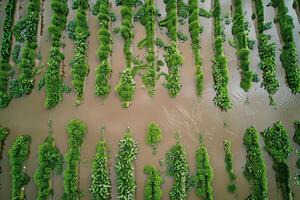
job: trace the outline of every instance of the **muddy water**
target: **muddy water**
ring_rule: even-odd
[[[229,139],[233,144],[234,168],[237,174],[238,194],[237,199],[243,199],[249,194],[249,186],[243,175],[243,168],[245,164],[245,150],[242,144],[243,133],[247,127],[254,125],[258,131],[262,131],[276,121],[281,120],[287,127],[292,139],[293,130],[292,121],[300,118],[300,96],[291,94],[289,89],[285,84],[284,71],[279,60],[281,43],[275,25],[268,31],[272,36],[272,40],[278,44],[277,59],[278,68],[277,74],[281,84],[280,89],[275,96],[277,104],[276,108],[270,107],[267,92],[256,82],[248,95],[239,87],[240,75],[237,69],[237,63],[234,49],[225,41],[224,46],[224,51],[228,59],[228,64],[230,75],[229,92],[234,104],[233,109],[226,113],[222,112],[214,106],[212,101],[214,97],[211,60],[213,56],[212,19],[200,18],[205,31],[201,34],[203,65],[205,76],[205,87],[202,98],[198,99],[194,91],[194,66],[190,41],[183,43],[179,42],[179,48],[185,59],[181,72],[181,78],[183,86],[180,95],[174,99],[169,98],[166,90],[162,85],[163,77],[159,81],[156,97],[148,97],[146,90],[142,86],[141,78],[136,76],[137,88],[134,101],[130,108],[125,110],[121,108],[121,103],[113,90],[104,102],[94,95],[95,79],[95,72],[98,61],[96,56],[98,24],[97,18],[89,13],[88,18],[91,34],[88,40],[88,60],[90,71],[86,81],[85,98],[83,103],[78,107],[73,106],[76,95],[73,93],[64,95],[64,101],[54,109],[50,110],[44,109],[44,90],[38,92],[36,88],[31,95],[13,101],[9,107],[0,113],[0,121],[2,125],[10,128],[10,134],[8,138],[3,160],[1,164],[4,172],[0,181],[1,185],[0,195],[1,199],[9,199],[10,183],[7,151],[18,134],[29,134],[33,137],[30,155],[27,166],[27,172],[32,177],[37,166],[37,155],[38,145],[47,137],[47,119],[52,119],[55,139],[62,153],[67,153],[67,144],[66,125],[69,120],[76,118],[83,120],[88,125],[88,133],[82,147],[82,158],[80,164],[80,188],[86,195],[81,199],[90,199],[89,185],[91,172],[90,167],[95,151],[96,143],[100,136],[99,131],[101,127],[106,126],[106,139],[110,147],[112,166],[115,164],[115,155],[118,149],[118,142],[122,137],[128,126],[132,128],[134,136],[138,142],[140,151],[136,163],[137,199],[143,199],[143,188],[146,178],[143,172],[143,167],[147,164],[155,165],[161,170],[165,181],[163,185],[163,199],[168,199],[168,192],[171,187],[172,179],[166,176],[166,168],[159,165],[159,161],[165,158],[165,153],[175,143],[174,136],[176,131],[180,131],[182,136],[181,142],[186,148],[191,170],[195,170],[195,152],[198,147],[198,140],[200,131],[204,134],[204,140],[209,152],[214,171],[214,177],[213,186],[215,199],[235,199],[234,195],[228,193],[226,187],[228,180],[224,164],[223,139]],[[145,145],[144,137],[147,126],[150,121],[157,121],[165,134],[156,156],[152,156],[151,148]],[[113,50],[112,61],[113,73],[111,82],[113,87],[117,84],[120,72],[124,69],[123,41],[120,37],[113,35]],[[70,68],[68,64],[73,56],[74,43],[65,35],[65,80],[67,84],[71,84]],[[266,154],[270,199],[281,199],[276,188],[275,178],[270,157]],[[136,44],[144,37],[145,31],[140,24],[134,23],[135,36],[133,50],[140,58],[144,57],[146,51],[137,49]],[[46,63],[49,50],[49,36],[45,28],[43,35],[39,39],[40,43],[39,48],[43,56],[42,63]],[[295,199],[300,198],[300,189],[295,186],[292,181],[296,171],[295,166],[296,156],[293,151],[288,161],[291,172],[291,183],[295,195]],[[256,39],[255,26],[251,19],[252,6],[250,1],[245,1],[246,18],[251,24],[250,39]],[[55,176],[53,182],[55,191],[53,199],[59,199],[63,193],[63,176]],[[259,61],[257,54],[257,43],[254,50],[251,54],[253,70],[261,76],[261,72],[257,65]],[[50,23],[50,1],[44,1],[44,23],[46,28]],[[29,199],[36,199],[36,187],[32,180],[25,188]],[[231,15],[230,0],[222,1],[222,11],[224,15]],[[273,21],[275,13],[272,7],[265,8],[266,22]],[[112,10],[117,14],[118,20],[112,24],[112,29],[120,24],[120,9],[113,5]],[[112,167],[112,175],[113,192],[112,199],[116,199],[116,187],[115,174]],[[165,31],[157,28],[157,36],[167,41]],[[231,38],[231,24],[225,27],[227,41]],[[292,1],[288,0],[290,14],[296,21],[296,13],[291,7]],[[178,28],[188,35],[188,24],[178,26]],[[164,17],[164,4],[157,0],[157,4]],[[211,2],[207,1],[200,6],[206,9],[211,9]],[[189,199],[197,199],[194,190],[189,193]],[[70,9],[68,20],[72,19],[76,12]],[[295,37],[300,29],[299,24],[295,23]],[[159,48],[158,57],[162,59],[163,51]],[[299,40],[296,46],[300,49]],[[228,127],[223,126],[226,121]]]

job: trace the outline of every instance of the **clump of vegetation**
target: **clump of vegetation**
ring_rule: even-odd
[[[153,154],[156,154],[157,150],[157,146],[160,141],[162,140],[163,136],[162,137],[162,132],[158,124],[154,122],[153,122],[149,124],[146,135],[146,142],[147,144],[152,146],[153,150]]]
[[[186,156],[186,153],[183,146],[178,142],[167,152],[166,156],[167,168],[167,174],[172,177],[173,177],[174,181],[172,188],[169,194],[170,199],[173,200],[185,200],[187,197],[187,193],[189,177],[189,168]]]
[[[208,11],[202,8],[200,8],[199,11],[199,16],[207,18],[211,18],[213,15],[214,14],[210,11]]]
[[[178,20],[181,21],[185,19],[189,16],[189,6],[187,5],[186,4],[184,0],[176,0],[177,2],[177,11],[178,15],[181,19]]]
[[[49,34],[50,32],[52,42],[51,44],[49,57],[47,62],[48,66],[45,73],[45,90],[46,88],[45,107],[47,108],[51,108],[55,107],[58,103],[62,101],[63,97],[63,93],[65,89],[65,86],[63,82],[61,71],[61,63],[64,59],[64,56],[61,51],[62,45],[61,38],[66,26],[68,11],[68,5],[66,0],[52,0],[51,4],[52,12],[53,10],[51,24],[48,28]]]
[[[72,60],[70,64],[71,65],[72,83],[74,87],[77,94],[77,97],[75,101],[75,105],[79,105],[82,103],[84,92],[85,79],[88,74],[88,70],[89,68],[87,62],[87,54],[86,56],[87,48],[87,39],[89,35],[89,30],[87,20],[87,9],[89,8],[88,1],[86,0],[79,0],[78,3],[78,8],[76,12],[75,23],[76,21],[75,34],[75,46],[74,55]]]
[[[0,109],[2,109],[6,108],[9,104],[11,100],[11,98],[10,94],[8,90],[8,84],[10,77],[11,66],[10,66],[9,62],[11,53],[12,43],[12,29],[14,21],[14,16],[16,8],[16,4],[17,0],[8,0],[7,3],[5,10],[6,12],[6,17],[4,21],[3,27],[3,31],[0,50],[0,103]]]
[[[163,184],[163,180],[160,174],[159,170],[152,166],[145,166],[144,169],[145,174],[147,175],[147,180],[144,189],[144,194],[145,200],[161,200],[163,191],[162,193],[161,185]]]
[[[99,29],[98,38],[99,36],[99,47],[97,53],[100,63],[97,68],[96,71],[96,81],[95,94],[103,98],[107,97],[110,92],[111,89],[110,80],[112,72],[112,69],[109,58],[111,54],[112,50],[112,39],[110,31],[111,22],[110,13],[110,9],[111,3],[107,0],[98,0],[95,5],[99,4],[97,11],[95,14],[97,14],[100,28]]]
[[[21,48],[20,44],[16,44],[13,49],[12,52],[12,59],[15,64],[19,64],[20,60],[19,59]]]
[[[213,191],[212,186],[213,174],[213,170],[209,160],[209,157],[207,149],[205,145],[201,142],[199,148],[196,153],[196,177],[195,175],[196,192],[197,196],[201,197],[202,199],[211,200],[213,199]]]
[[[288,136],[288,133],[286,129],[280,121],[279,121],[275,123],[274,123],[272,127],[270,127],[263,132],[262,131],[262,135],[264,139],[265,147],[264,147],[268,154],[272,157],[273,161],[273,169],[275,170],[276,174],[276,181],[278,186],[281,190],[283,199],[293,199],[292,196],[292,191],[291,187],[289,183],[289,170],[287,165],[285,161],[292,150],[291,147]]]
[[[228,140],[224,140],[223,145],[224,143],[225,159],[226,171],[227,171],[229,178],[228,191],[232,193],[236,192],[237,190],[236,180],[236,176],[233,169],[233,158],[231,148],[231,142]]]
[[[246,92],[248,92],[251,87],[253,73],[250,68],[250,61],[249,57],[250,51],[248,47],[248,37],[246,29],[243,10],[242,5],[242,0],[235,0],[233,1],[234,7],[234,13],[233,22],[232,33],[234,36],[237,46],[237,56],[238,58],[241,71],[241,80],[240,85],[242,89]]]
[[[200,36],[201,32],[201,28],[200,21],[198,16],[199,14],[199,10],[198,1],[196,0],[189,0],[189,30],[191,39],[191,43],[194,56],[195,70],[195,76],[196,94],[197,96],[201,96],[204,86],[204,73],[202,67],[202,60],[200,51],[201,45]]]
[[[276,59],[275,55],[276,51],[276,44],[274,43],[270,43],[270,36],[263,33],[266,29],[266,24],[264,21],[264,10],[263,1],[261,0],[254,0],[256,12],[257,20],[257,21],[258,39],[259,42],[258,47],[259,52],[260,62],[259,66],[263,72],[263,81],[262,83],[264,87],[269,94],[271,96],[277,92],[279,88],[279,82],[277,78],[276,77]]]
[[[259,135],[255,128],[251,127],[246,130],[243,140],[243,142],[245,146],[247,154],[246,155],[246,164],[244,170],[244,174],[250,184],[250,190],[251,194],[249,195],[247,199],[260,199],[265,200],[269,199],[268,192],[267,176],[266,171],[266,167],[262,152],[261,152],[259,144]]]
[[[40,0],[31,0],[28,6],[27,11],[27,15],[15,25],[13,32],[15,37],[19,41],[24,41],[24,46],[22,50],[21,59],[18,65],[19,69],[19,75],[16,79],[11,81],[10,86],[10,92],[13,97],[20,97],[26,94],[29,95],[34,87],[35,79],[34,79],[36,71],[35,66],[36,53],[37,43],[37,34],[39,21],[40,9],[41,4]]]
[[[62,198],[63,200],[78,199],[82,196],[82,193],[79,188],[79,170],[80,154],[80,150],[83,142],[84,136],[85,136],[87,132],[87,128],[86,124],[81,121],[77,120],[73,120],[71,121],[70,121],[67,127],[68,141],[68,145],[69,151],[65,154],[64,158],[66,163],[66,167],[64,173],[64,193]]]
[[[123,38],[124,42],[123,51],[125,55],[126,62],[126,66],[124,71],[121,73],[119,82],[115,89],[115,90],[120,98],[122,103],[123,107],[127,108],[132,100],[135,92],[135,83],[134,76],[132,68],[133,68],[133,59],[132,46],[134,35],[134,31],[132,30],[133,24],[134,6],[137,2],[134,0],[130,1],[122,0],[121,3],[121,10],[122,22],[120,30],[121,35]]]
[[[24,164],[25,162],[28,158],[30,151],[31,136],[27,135],[22,135],[17,137],[9,151],[9,160],[11,169],[10,173],[11,179],[11,199],[14,200],[24,200],[26,199],[25,188],[24,190],[25,185],[27,185],[30,180],[30,178],[25,171],[25,167]]]
[[[166,54],[165,53],[164,56],[168,69],[168,74],[166,74],[166,79],[164,85],[167,89],[170,97],[175,97],[178,95],[180,90],[182,86],[180,82],[180,67],[182,66],[183,62],[183,58],[178,49],[176,42],[171,42],[166,48],[165,46]]]
[[[137,142],[133,139],[132,134],[130,129],[128,129],[124,136],[119,142],[119,151],[118,153],[115,167],[117,179],[117,198],[121,200],[135,200],[136,185],[134,169],[134,162],[138,153],[138,151]]]
[[[293,94],[299,93],[300,91],[300,68],[298,63],[297,48],[294,41],[293,32],[294,26],[292,17],[288,15],[288,9],[285,5],[285,1],[283,0],[272,0],[272,6],[277,9],[277,14],[276,19],[275,21],[279,23],[281,37],[283,41],[282,54],[281,52],[280,58],[282,65],[285,70],[286,76],[286,81]]]
[[[0,127],[0,161],[1,161],[3,157],[2,158],[3,151],[5,144],[6,139],[9,133],[8,134],[8,129],[3,127]],[[0,165],[0,174],[2,173],[2,169]]]
[[[223,51],[223,30],[221,16],[221,9],[220,2],[219,0],[215,0],[214,3],[214,9],[213,13],[214,23],[214,35],[215,39],[214,44],[214,49],[215,55],[213,59],[213,70],[214,88],[216,92],[216,95],[214,99],[214,103],[223,111],[227,111],[232,108],[232,103],[230,98],[228,94],[228,83],[229,79],[227,61]]]
[[[90,189],[92,193],[92,199],[95,200],[109,200],[111,197],[111,185],[110,174],[109,165],[110,167],[109,159],[108,150],[106,142],[102,137],[101,140],[97,143],[96,150],[96,154],[93,161],[92,166],[92,174],[91,179],[92,177],[91,187]]]
[[[48,199],[49,196],[53,194],[53,187],[52,189],[50,183],[53,175],[52,171],[54,171],[59,175],[63,174],[62,173],[63,167],[63,157],[59,150],[56,146],[54,137],[50,135],[46,139],[40,146],[39,144],[38,159],[39,164],[34,176],[34,180],[37,186],[38,190],[37,199],[39,200],[43,200]]]
[[[293,138],[294,142],[298,144],[299,146],[300,144],[300,122],[299,120],[295,120],[294,122],[294,126],[295,132]],[[300,169],[300,157],[299,159],[300,155],[298,148],[296,151],[298,155],[298,161],[297,159],[296,165],[297,169]],[[295,183],[298,185],[300,185],[300,173],[298,172],[295,177]]]

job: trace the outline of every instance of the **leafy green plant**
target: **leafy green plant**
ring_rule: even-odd
[[[246,164],[244,170],[244,174],[250,184],[250,190],[251,194],[249,195],[247,199],[258,199],[265,200],[269,199],[268,192],[267,176],[266,171],[266,167],[262,152],[261,152],[259,144],[259,135],[255,128],[251,127],[247,129],[243,138],[243,142],[246,149]]]
[[[68,141],[68,145],[69,151],[65,154],[64,158],[66,165],[66,167],[64,171],[64,193],[62,199],[62,200],[79,199],[82,195],[82,193],[79,188],[79,170],[80,154],[80,150],[83,142],[84,136],[85,136],[87,132],[87,128],[86,124],[81,121],[77,120],[71,120],[68,125],[67,127]]]
[[[22,135],[17,137],[9,151],[9,161],[11,169],[10,173],[11,179],[11,199],[14,200],[25,200],[26,196],[24,186],[27,185],[30,180],[30,178],[27,174],[24,169],[24,164],[25,162],[28,158],[30,151],[31,136],[27,135]]]
[[[231,147],[231,142],[228,140],[224,140],[223,145],[224,143],[225,159],[226,171],[227,171],[229,179],[229,183],[227,189],[228,187],[228,191],[233,193],[237,191],[236,178],[236,176],[233,169],[233,159]]]
[[[138,153],[138,150],[137,143],[132,136],[131,130],[129,129],[128,129],[124,136],[119,142],[119,150],[116,159],[116,163],[115,168],[117,180],[117,198],[120,200],[135,200],[136,185],[134,169],[134,162]]]
[[[51,179],[53,175],[52,171],[54,171],[58,174],[60,175],[62,174],[63,166],[63,157],[59,150],[56,146],[54,137],[50,135],[50,136],[47,137],[43,143],[39,145],[38,158],[39,165],[34,175],[34,180],[37,186],[38,190],[37,199],[39,200],[43,200],[48,199],[48,198],[53,192],[53,188],[51,188],[50,183]]]
[[[161,185],[163,184],[163,180],[160,174],[159,170],[152,166],[145,166],[144,169],[145,174],[147,175],[147,180],[144,189],[144,194],[145,200],[161,200],[163,191],[162,193]]]
[[[109,168],[110,164],[109,161],[108,148],[105,140],[102,138],[97,144],[96,149],[96,153],[94,159],[92,163],[92,174],[91,179],[92,177],[91,187],[90,189],[92,193],[92,199],[95,200],[107,200],[111,199],[111,187],[110,172]]]
[[[154,122],[153,122],[149,124],[146,135],[146,142],[147,144],[152,146],[153,150],[153,154],[155,154],[157,151],[157,147],[158,143],[162,140],[162,132],[158,124]]]

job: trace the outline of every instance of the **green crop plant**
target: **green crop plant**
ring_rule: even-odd
[[[177,6],[177,0],[164,0],[164,2],[166,5],[166,6],[165,10],[167,15],[165,19],[160,21],[159,22],[159,26],[164,27],[166,27],[168,32],[167,33],[167,34],[171,40],[177,42],[177,35],[178,25]]]
[[[167,174],[172,177],[173,177],[174,182],[171,190],[169,194],[170,199],[173,200],[185,200],[187,197],[188,189],[189,173],[189,167],[184,148],[181,144],[177,142],[167,153],[166,155],[167,169]]]
[[[9,104],[11,100],[11,96],[8,90],[8,84],[10,77],[11,66],[10,66],[9,62],[11,53],[12,43],[12,29],[14,21],[14,15],[15,13],[17,0],[8,0],[7,3],[5,10],[6,15],[3,26],[3,31],[0,50],[0,109],[2,109],[6,108]]]
[[[247,129],[243,138],[243,143],[246,149],[246,164],[244,170],[244,174],[250,184],[250,194],[247,199],[254,199],[267,200],[269,199],[268,192],[268,187],[265,161],[259,145],[259,135],[255,128],[251,127]]]
[[[72,83],[74,87],[77,94],[77,97],[74,104],[79,106],[82,102],[84,94],[85,81],[87,74],[88,76],[89,67],[87,61],[87,39],[90,35],[87,20],[87,11],[89,7],[88,2],[87,0],[78,0],[78,7],[76,12],[75,23],[76,21],[75,34],[75,48],[73,57],[71,63],[70,62],[71,67]]]
[[[300,92],[300,69],[298,61],[297,50],[294,39],[293,34],[294,25],[292,17],[288,15],[288,9],[285,4],[285,0],[272,0],[272,5],[277,11],[276,21],[279,25],[281,38],[283,42],[282,52],[281,53],[280,58],[282,65],[285,70],[286,76],[286,81],[288,86],[291,90],[293,94],[295,94]]]
[[[224,140],[223,145],[224,143],[225,160],[226,171],[227,171],[229,179],[229,183],[227,189],[228,187],[228,191],[233,193],[237,191],[236,178],[236,176],[233,169],[233,157],[231,147],[231,142],[228,140]]]
[[[258,46],[260,61],[260,65],[259,63],[260,68],[263,72],[263,81],[262,83],[265,89],[269,94],[271,96],[277,92],[279,88],[279,82],[277,78],[276,77],[276,55],[275,57],[276,49],[276,44],[274,43],[270,43],[270,36],[265,34],[264,33],[266,24],[264,20],[264,5],[262,0],[253,0],[253,1],[255,5],[256,14],[257,18],[256,18],[258,34],[258,42],[259,40]]]
[[[68,125],[67,127],[68,141],[68,147],[69,151],[65,154],[64,158],[66,165],[63,176],[64,176],[64,193],[62,199],[63,200],[78,200],[82,195],[82,193],[79,188],[79,170],[80,154],[80,150],[83,142],[84,136],[85,136],[87,132],[87,128],[86,124],[81,121],[77,120],[71,120]]]
[[[149,124],[146,135],[146,142],[147,144],[152,146],[153,150],[153,154],[156,154],[157,150],[158,143],[162,140],[163,136],[162,137],[162,132],[158,124],[154,122],[153,122]]]
[[[294,126],[295,132],[293,138],[294,142],[300,146],[300,120],[295,120],[294,122]],[[299,171],[300,168],[300,160],[299,155],[300,157],[299,149],[296,149],[296,150],[298,157],[297,161],[296,162],[296,166]],[[295,183],[298,185],[300,185],[300,174],[298,171],[295,177]]]
[[[63,45],[61,40],[63,32],[66,28],[67,16],[69,11],[68,9],[68,5],[66,0],[52,0],[51,2],[52,14],[51,25],[47,28],[51,36],[51,44],[49,56],[47,64],[48,64],[45,74],[45,86],[46,90],[45,105],[46,108],[51,108],[55,107],[58,103],[62,101],[63,97],[63,93],[65,89],[65,86],[63,82],[61,71],[61,63],[64,59],[64,56],[61,51],[62,45]]]
[[[213,170],[209,160],[209,155],[206,147],[201,141],[199,148],[196,152],[196,172],[195,179],[196,191],[196,195],[200,197],[202,199],[208,200],[212,200],[213,198],[212,179],[213,181]]]
[[[92,163],[92,175],[91,188],[90,188],[92,195],[92,199],[95,200],[107,200],[111,199],[111,190],[110,169],[109,170],[110,165],[108,151],[108,149],[106,141],[102,138],[101,139],[97,144],[96,147],[96,153],[94,159]]]
[[[250,58],[249,60],[250,51],[248,47],[248,37],[247,32],[245,26],[244,14],[243,11],[242,0],[233,0],[234,13],[233,20],[232,33],[236,42],[237,46],[237,53],[236,53],[238,58],[241,72],[241,80],[240,85],[242,89],[246,92],[248,92],[251,87],[252,83],[252,79],[253,73],[250,68]]]
[[[164,182],[160,174],[159,170],[152,166],[145,166],[144,168],[144,172],[147,176],[147,180],[144,189],[144,196],[145,200],[161,200],[163,192],[162,191],[161,186],[163,183]]]
[[[289,183],[289,169],[286,163],[285,162],[291,151],[292,151],[290,142],[288,137],[288,133],[286,129],[283,124],[279,121],[275,123],[274,123],[272,127],[267,128],[266,130],[262,132],[262,135],[264,139],[265,146],[264,148],[273,160],[273,168],[275,171],[276,175],[276,179],[277,185],[281,191],[283,199],[286,200],[293,199],[292,191],[291,186]]]
[[[1,127],[0,128],[0,161],[1,161],[3,157],[2,157],[5,144],[6,139],[9,133],[7,128]],[[2,169],[0,164],[0,174],[2,173]],[[1,188],[1,184],[0,186]]]
[[[14,200],[24,200],[26,199],[25,188],[24,190],[25,185],[27,185],[30,180],[30,178],[25,171],[25,167],[24,165],[29,156],[30,150],[31,136],[27,135],[22,135],[17,137],[9,151],[8,156],[9,154],[9,161],[11,169],[10,173],[11,179],[11,199]]]
[[[35,78],[36,69],[35,68],[36,50],[38,46],[37,44],[38,24],[39,24],[41,1],[39,0],[30,0],[27,10],[27,15],[15,25],[13,32],[17,41],[24,41],[24,45],[22,49],[21,57],[20,61],[18,65],[19,70],[19,74],[17,78],[11,81],[9,85],[11,95],[16,98],[26,95],[30,94],[34,88]]]
[[[97,11],[97,15],[100,27],[98,32],[99,46],[97,53],[100,63],[97,68],[96,71],[96,81],[95,94],[103,98],[107,97],[110,92],[111,89],[110,80],[112,73],[112,68],[110,63],[110,59],[109,59],[112,52],[112,37],[110,32],[111,22],[110,13],[111,13],[110,9],[111,5],[109,1],[110,0],[98,0],[96,4],[99,4]]]
[[[52,136],[48,136],[43,143],[39,145],[38,158],[39,165],[34,175],[34,180],[38,189],[37,199],[39,200],[43,200],[48,199],[48,197],[52,195],[53,191],[53,188],[51,188],[51,180],[53,177],[53,175],[52,171],[54,171],[59,175],[63,174],[62,173],[63,167],[63,157],[59,150],[56,146],[54,137]]]
[[[128,129],[124,136],[119,142],[118,147],[119,145],[119,150],[116,159],[115,172],[116,170],[117,195],[117,199],[122,200],[135,200],[136,184],[134,168],[134,163],[136,159],[138,152],[138,148],[137,143],[134,139],[133,137],[130,129]]]
[[[134,8],[134,4],[135,6],[136,2],[135,0],[122,0],[121,3],[121,9],[122,23],[120,29],[120,33],[123,38],[124,42],[123,51],[125,55],[126,64],[125,65],[125,69],[122,73],[121,71],[120,79],[116,87],[115,88],[116,94],[120,97],[123,107],[128,108],[133,98],[135,91],[135,84],[133,69],[132,71],[133,65],[133,57],[132,46],[134,35],[134,31],[132,30],[133,26]]]
[[[214,88],[216,92],[216,96],[214,98],[214,104],[218,106],[222,111],[227,111],[232,108],[232,103],[228,93],[228,86],[229,76],[228,71],[227,60],[224,54],[223,45],[223,31],[221,15],[221,10],[220,1],[218,0],[214,0],[214,9],[213,13],[214,25],[214,38],[215,36],[214,45],[214,52],[215,54],[213,60],[213,65],[212,69],[213,69]]]
[[[197,96],[201,96],[204,86],[204,73],[202,67],[202,60],[200,51],[201,45],[200,37],[201,31],[201,27],[199,17],[199,11],[198,0],[189,0],[189,30],[191,39],[191,43],[194,56],[195,70],[195,76],[196,94]]]

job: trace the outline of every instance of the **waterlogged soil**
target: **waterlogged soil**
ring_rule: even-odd
[[[9,174],[8,150],[18,134],[28,134],[32,136],[31,152],[26,165],[26,171],[32,178],[37,166],[38,146],[47,136],[47,123],[50,118],[53,123],[53,129],[57,144],[62,153],[67,153],[67,141],[66,126],[69,120],[76,118],[85,122],[89,128],[81,150],[80,173],[80,189],[86,194],[80,199],[90,199],[91,164],[95,151],[96,144],[100,137],[99,131],[101,127],[106,126],[105,137],[109,145],[111,158],[112,199],[117,199],[116,182],[116,176],[114,171],[115,155],[118,150],[118,142],[122,137],[127,127],[131,128],[139,146],[139,153],[135,163],[137,187],[136,199],[143,199],[143,189],[146,179],[143,169],[145,165],[150,164],[154,165],[160,169],[165,181],[163,185],[163,199],[168,199],[168,193],[171,189],[172,179],[166,175],[165,154],[175,142],[174,136],[177,130],[181,133],[181,142],[185,147],[191,171],[195,172],[195,153],[199,144],[199,133],[204,134],[204,141],[207,146],[214,173],[213,187],[215,199],[229,200],[236,199],[244,199],[249,193],[249,185],[243,176],[246,154],[243,145],[243,135],[246,129],[252,125],[256,127],[258,131],[262,131],[271,125],[274,121],[281,120],[286,126],[292,139],[293,131],[292,122],[296,119],[300,119],[300,95],[292,95],[285,83],[285,73],[279,60],[280,49],[282,45],[277,27],[273,25],[267,32],[272,35],[272,39],[278,46],[276,54],[278,67],[277,74],[280,81],[280,88],[274,97],[277,104],[274,108],[270,106],[267,92],[256,82],[247,94],[239,87],[240,77],[234,48],[229,45],[228,41],[232,39],[231,30],[232,24],[224,26],[227,40],[224,44],[224,52],[227,57],[230,76],[229,87],[229,94],[233,102],[233,108],[227,113],[220,111],[213,103],[215,92],[213,88],[212,67],[213,50],[212,19],[201,18],[201,23],[205,29],[201,35],[202,45],[201,51],[205,76],[205,89],[200,99],[196,97],[194,87],[194,65],[190,41],[184,42],[179,42],[179,48],[184,58],[184,63],[181,69],[182,90],[177,98],[169,98],[167,91],[162,85],[164,78],[159,79],[157,94],[151,99],[143,87],[140,76],[136,76],[137,88],[133,103],[128,109],[122,109],[121,104],[114,91],[103,101],[94,95],[95,81],[95,71],[98,64],[96,53],[98,46],[97,34],[98,30],[98,23],[97,18],[88,13],[88,21],[91,34],[88,40],[88,62],[90,71],[86,80],[85,95],[82,105],[75,107],[73,104],[76,96],[74,92],[65,95],[62,103],[52,110],[45,110],[44,105],[45,91],[34,90],[31,95],[13,100],[8,108],[0,112],[0,119],[1,125],[10,128],[10,134],[7,140],[3,159],[1,163],[3,171],[0,181],[1,186],[0,195],[1,199],[10,199],[11,180]],[[238,192],[237,196],[227,192],[226,186],[229,181],[225,170],[223,144],[223,139],[229,139],[232,143],[234,167],[237,177]],[[111,82],[114,89],[119,79],[119,73],[124,69],[123,40],[118,36],[113,34],[113,53],[111,58],[113,70]],[[164,136],[156,156],[152,155],[151,148],[145,144],[145,134],[147,126],[151,121],[155,121],[161,126]],[[39,36],[39,45],[38,50],[42,52],[43,58],[40,64],[46,63],[49,51],[50,39],[46,29],[49,25],[51,16],[50,1],[44,1],[44,34]],[[264,152],[267,165],[268,184],[270,199],[274,200],[281,199],[275,180],[271,158]],[[74,43],[65,35],[65,45],[64,78],[66,83],[71,86],[71,80],[69,63],[73,55]],[[136,45],[145,35],[144,27],[135,22],[134,27],[135,35],[133,47],[133,51],[142,60],[145,55],[145,50],[139,50]],[[291,173],[290,182],[296,199],[300,198],[300,188],[294,184],[293,179],[296,173],[295,165],[297,157],[294,151],[288,159],[288,163]],[[295,27],[294,34],[299,56],[300,43],[299,36],[300,29],[296,13],[292,6],[292,0],[288,0],[289,13],[294,19]],[[55,175],[52,182],[54,189],[54,195],[52,199],[60,199],[63,193],[63,176]],[[250,39],[256,40],[256,33],[254,24],[251,19],[252,9],[251,1],[245,1],[246,20],[251,24]],[[261,77],[262,73],[258,66],[258,59],[257,41],[251,54],[252,69]],[[35,199],[37,189],[32,179],[25,189],[28,199]],[[231,16],[231,0],[222,1],[222,14]],[[275,14],[273,7],[265,7],[266,22],[273,21]],[[112,9],[117,14],[118,20],[112,24],[112,28],[120,25],[120,9],[113,5]],[[157,27],[157,36],[167,41],[165,31]],[[157,6],[165,17],[164,5],[161,1],[157,0]],[[188,23],[179,26],[180,30],[188,35]],[[5,1],[1,1],[1,26],[3,22]],[[188,200],[197,199],[194,189],[189,193]],[[206,9],[211,9],[211,2],[207,1],[200,6]],[[68,20],[74,19],[75,11],[70,10]],[[163,50],[158,49],[158,57],[163,60]],[[297,146],[292,141],[293,147]],[[162,70],[167,71],[165,66]],[[159,160],[163,163],[161,167]],[[41,78],[40,74],[37,79]]]

